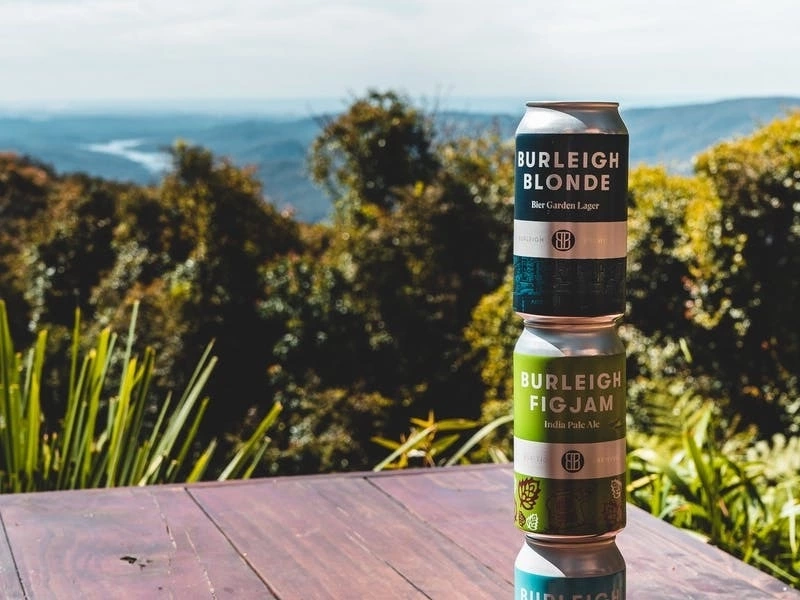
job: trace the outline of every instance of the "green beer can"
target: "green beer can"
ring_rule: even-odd
[[[626,395],[625,352],[614,321],[565,324],[561,323],[527,321],[515,347],[513,362],[514,392],[514,476],[515,519],[517,526],[533,538],[548,541],[574,541],[613,536],[625,526],[626,433]]]

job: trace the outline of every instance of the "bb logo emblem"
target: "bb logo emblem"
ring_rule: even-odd
[[[570,450],[565,452],[561,460],[562,467],[568,472],[573,473],[580,471],[584,465],[584,456],[578,451],[574,450]]]
[[[576,240],[575,236],[570,230],[558,230],[553,233],[551,240],[553,246],[556,250],[563,251],[567,251],[574,247]]]

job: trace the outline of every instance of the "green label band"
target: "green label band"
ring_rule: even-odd
[[[514,353],[513,361],[514,381],[514,436],[524,440],[539,442],[571,444],[624,440],[626,419],[625,354],[592,356],[550,357]]]

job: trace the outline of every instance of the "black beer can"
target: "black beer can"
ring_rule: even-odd
[[[529,102],[515,135],[515,204],[513,250],[514,283],[513,309],[525,319],[613,319],[624,315],[627,242],[627,197],[629,137],[615,102]]]

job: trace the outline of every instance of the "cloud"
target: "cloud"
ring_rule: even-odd
[[[0,0],[0,72],[3,82],[0,100],[32,98],[114,98],[343,96],[370,86],[389,87],[413,93],[497,96],[523,94],[527,97],[710,94],[727,95],[746,92],[800,91],[800,85],[787,77],[800,57],[800,37],[793,32],[800,6],[785,0],[695,2],[688,0],[641,2],[630,0],[547,2],[543,0],[457,0],[375,2],[371,0],[226,0]]]

